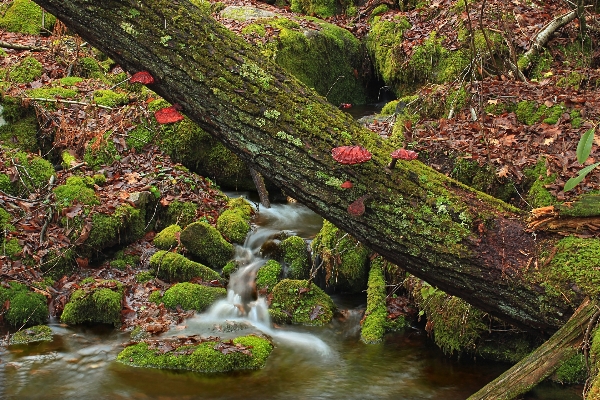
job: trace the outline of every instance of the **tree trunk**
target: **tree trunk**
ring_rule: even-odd
[[[561,300],[542,305],[536,286],[527,281],[523,272],[536,263],[538,242],[525,228],[524,215],[510,206],[458,183],[416,161],[399,161],[392,171],[385,171],[390,159],[391,146],[376,134],[360,126],[347,114],[337,109],[275,64],[263,58],[257,50],[216,22],[204,11],[184,0],[34,0],[93,45],[100,49],[130,73],[147,69],[157,82],[149,87],[171,102],[182,106],[184,114],[223,143],[249,165],[293,197],[392,262],[450,294],[458,296],[480,309],[514,324],[553,332],[567,320],[574,308]],[[331,158],[331,149],[343,145],[366,146],[373,154],[372,160],[360,165],[341,165]],[[348,214],[347,206],[366,194],[366,211],[358,216]],[[338,186],[347,179],[353,182],[353,189],[342,189]]]

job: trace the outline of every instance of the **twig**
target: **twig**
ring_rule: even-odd
[[[49,50],[49,48],[42,46],[20,45],[22,44],[11,43],[4,41],[0,41],[0,47],[9,49],[20,50],[41,51]]]
[[[27,97],[25,98],[32,101],[39,101],[48,102],[59,103],[74,104],[79,105],[90,106],[89,105],[104,109],[113,110],[113,108],[95,103],[84,102],[61,99],[38,98],[37,98]]]

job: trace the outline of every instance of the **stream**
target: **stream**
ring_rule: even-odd
[[[339,309],[348,309],[348,317],[342,321],[336,320],[324,327],[285,326],[273,327],[269,320],[264,300],[260,299],[253,303],[247,317],[239,317],[235,304],[246,279],[266,261],[259,256],[260,245],[282,230],[309,240],[320,230],[322,219],[300,203],[275,204],[269,210],[261,207],[254,221],[256,227],[250,234],[244,246],[238,246],[236,256],[244,264],[238,273],[232,276],[227,299],[220,300],[204,313],[197,314],[162,336],[197,334],[216,335],[226,338],[257,331],[270,335],[276,345],[264,368],[257,371],[205,375],[196,373],[128,367],[115,361],[117,355],[129,339],[129,334],[104,326],[67,326],[54,319],[50,324],[54,334],[53,341],[0,348],[0,399],[240,399],[465,399],[509,367],[505,364],[445,357],[420,328],[415,328],[387,335],[382,343],[368,346],[360,341],[360,320],[366,304],[366,295],[350,296],[334,295],[333,299]],[[565,388],[551,384],[542,384],[525,399],[581,399],[581,388]]]

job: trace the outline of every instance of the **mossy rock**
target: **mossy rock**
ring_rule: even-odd
[[[125,288],[122,284],[116,281],[103,281],[97,283],[85,284],[84,289],[79,289],[74,291],[65,307],[61,316],[61,322],[71,325],[90,323],[96,323],[111,324],[118,327],[121,323],[121,313],[123,296]]]
[[[29,290],[25,285],[14,282],[10,282],[8,288],[0,285],[0,303],[3,304],[8,301],[9,307],[4,316],[4,320],[8,325],[13,327],[30,326],[42,324],[46,322],[48,318],[48,310],[46,298],[41,294]]]
[[[169,204],[166,210],[161,213],[157,226],[161,229],[171,225],[178,225],[183,229],[188,225],[196,221],[196,217],[198,206],[192,202],[183,202],[176,200]]]
[[[94,92],[93,97],[94,102],[100,105],[108,107],[115,107],[124,105],[129,102],[129,97],[127,93],[120,93],[112,90],[104,89],[99,89]]]
[[[8,74],[9,80],[15,83],[19,84],[23,84],[28,83],[32,81],[41,77],[43,72],[43,67],[41,63],[36,59],[34,57],[28,56],[15,65],[10,69]]]
[[[78,91],[74,89],[70,89],[61,87],[40,87],[42,88],[29,89],[25,91],[26,95],[31,98],[44,99],[51,99],[59,98],[68,99],[76,97],[78,95]]]
[[[287,267],[287,277],[291,279],[308,279],[310,272],[311,263],[310,260],[310,255],[305,240],[298,236],[290,236],[282,241],[279,246],[279,250],[281,254],[284,265]]]
[[[320,326],[329,323],[332,319],[335,309],[335,305],[329,296],[321,289],[305,280],[298,280],[284,279],[273,288],[270,314],[275,323],[288,323]]]
[[[43,14],[42,8],[30,0],[13,0],[7,8],[0,8],[0,28],[10,32],[17,32],[27,34],[35,35],[39,34],[42,30],[51,31],[56,21],[55,17],[47,12]]]
[[[364,49],[359,40],[347,30],[319,19],[310,17],[300,18],[290,18],[277,17],[258,19],[252,24],[244,28],[244,32],[266,37],[265,27],[279,29],[279,35],[259,47],[264,56],[270,58],[309,87],[314,89],[331,103],[337,105],[342,103],[361,104],[366,103],[366,85],[362,77],[364,55]],[[307,7],[318,10],[313,12],[317,15],[321,13],[330,14],[325,9],[335,8],[335,2],[328,0],[320,0],[320,6],[310,0],[292,0],[292,8],[303,9]],[[307,28],[305,21],[318,25],[316,29]],[[275,117],[264,111],[265,120]]]
[[[319,258],[323,263],[322,271],[325,273],[326,285],[336,290],[345,292],[358,293],[366,288],[368,272],[368,249],[351,236],[341,231],[330,222],[325,220],[322,228],[311,243],[313,258]]]
[[[0,189],[12,195],[22,197],[26,197],[31,193],[46,186],[50,180],[51,176],[55,174],[54,168],[50,162],[38,156],[21,151],[15,152],[2,147],[3,153],[0,153],[0,162],[3,158],[5,163],[12,164],[12,158],[20,166],[18,171],[24,171],[19,173],[19,178],[14,181],[10,180],[5,174],[0,174]]]
[[[133,345],[126,348],[118,355],[117,360],[125,364],[138,367],[181,370],[186,370],[204,373],[225,372],[231,371],[259,369],[263,367],[273,348],[273,344],[267,338],[249,335],[233,339],[231,344],[240,346],[248,351],[222,351],[218,350],[221,342],[217,340],[204,342],[196,345],[186,345],[174,348],[173,351],[162,353],[150,347],[148,343],[142,342]]]
[[[35,342],[46,341],[52,341],[53,336],[52,331],[50,327],[45,325],[37,325],[31,327],[20,330],[11,335],[9,341],[9,345],[26,344]]]
[[[136,255],[137,254],[128,253],[124,250],[119,250],[113,257],[109,264],[113,268],[121,270],[125,270],[127,267],[134,268],[140,263],[140,256]]]
[[[248,202],[244,198],[240,197],[240,198],[228,201],[229,208],[219,215],[216,225],[217,230],[225,237],[234,243],[243,244],[250,230],[250,221],[252,208]]]
[[[218,299],[226,297],[227,293],[227,289],[220,287],[214,287],[186,282],[182,282],[174,285],[165,291],[162,301],[166,307],[171,308],[181,307],[186,310],[193,310],[200,312],[205,310]]]
[[[92,189],[94,182],[91,178],[87,180],[79,176],[72,176],[66,179],[65,184],[55,187],[53,191],[55,195],[56,203],[59,209],[72,206],[75,202],[91,206],[101,204],[95,193],[94,189]]]
[[[170,250],[178,246],[177,234],[182,231],[181,227],[178,225],[170,225],[162,230],[155,236],[153,240],[153,244],[158,248],[162,250]]]
[[[191,254],[198,257],[210,267],[216,269],[221,268],[226,265],[229,260],[233,257],[234,250],[233,245],[225,240],[218,230],[208,223],[200,221],[189,225],[180,233],[180,241]]]
[[[256,280],[256,287],[259,292],[263,292],[270,293],[279,281],[281,277],[282,273],[282,267],[280,263],[274,260],[269,260],[257,271]]]
[[[205,265],[192,261],[179,254],[161,250],[155,253],[150,259],[150,266],[158,278],[171,282],[176,281],[187,281],[198,277],[207,282],[214,280],[220,280],[219,274]]]
[[[0,143],[7,147],[18,149],[33,153],[37,152],[39,149],[37,137],[38,128],[39,128],[36,116],[30,113],[17,121],[0,126]]]

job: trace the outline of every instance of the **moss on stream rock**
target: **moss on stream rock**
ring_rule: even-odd
[[[225,288],[221,287],[213,287],[187,282],[183,282],[174,285],[165,291],[161,299],[165,306],[173,309],[179,306],[186,310],[194,310],[198,312],[204,311],[213,303],[217,300],[226,296],[227,292]]]
[[[250,230],[250,220],[252,213],[252,206],[242,197],[231,199],[228,203],[229,208],[219,215],[216,225],[217,230],[225,237],[234,243],[243,244],[247,235]]]
[[[182,230],[179,225],[173,224],[175,225],[170,225],[165,228],[156,235],[153,240],[153,244],[159,249],[164,250],[169,250],[173,249],[178,246],[178,241],[177,236]]]
[[[53,336],[52,331],[50,327],[46,325],[37,325],[31,327],[20,330],[11,335],[9,341],[9,345],[27,344],[35,342],[46,341],[52,341]]]
[[[341,231],[330,222],[325,220],[322,228],[311,244],[313,258],[319,258],[323,264],[323,270],[325,274],[326,285],[337,290],[346,292],[357,293],[365,289],[367,283],[368,269],[368,249],[351,236]],[[317,260],[316,265],[321,264]]]
[[[4,314],[4,320],[9,326],[14,327],[29,326],[42,324],[46,322],[48,318],[48,309],[46,299],[42,294],[30,291],[28,287],[22,284],[15,282],[9,282],[8,287],[0,286],[0,304],[9,303],[9,307]]]
[[[287,277],[291,279],[309,279],[311,263],[309,250],[303,238],[294,235],[287,238],[282,241],[279,246],[279,251],[284,265],[287,269]]]
[[[189,225],[181,232],[180,237],[181,242],[191,254],[199,258],[212,268],[221,268],[226,265],[229,260],[233,257],[234,250],[233,245],[225,240],[217,229],[206,222],[200,221]]]
[[[193,278],[200,278],[204,281],[220,280],[220,275],[215,271],[206,266],[188,259],[183,255],[162,250],[157,252],[151,257],[149,262],[151,268],[155,273],[158,278],[171,282],[176,281],[187,281]]]
[[[184,345],[173,348],[172,351],[164,352],[150,347],[148,343],[142,342],[133,345],[126,348],[118,355],[117,360],[125,364],[138,367],[165,369],[186,370],[205,373],[260,369],[264,366],[274,346],[267,338],[251,335],[237,337],[230,342],[225,342],[225,346],[231,346],[231,351],[220,351],[224,343],[219,340],[212,340],[196,344]]]
[[[281,277],[282,273],[282,267],[280,263],[274,260],[269,260],[257,271],[256,280],[256,287],[259,292],[271,293],[273,289],[279,281]]]
[[[335,309],[335,305],[329,296],[321,289],[315,285],[305,280],[298,280],[284,279],[275,286],[272,291],[272,300],[269,312],[274,322],[279,323],[286,323],[310,325],[324,325],[330,322],[333,316]]]
[[[123,297],[125,289],[122,283],[114,280],[105,280],[96,282],[92,279],[81,283],[82,288],[74,291],[64,309],[61,316],[61,322],[71,325],[90,323],[96,323],[111,324],[118,327],[121,323],[121,313]]]

